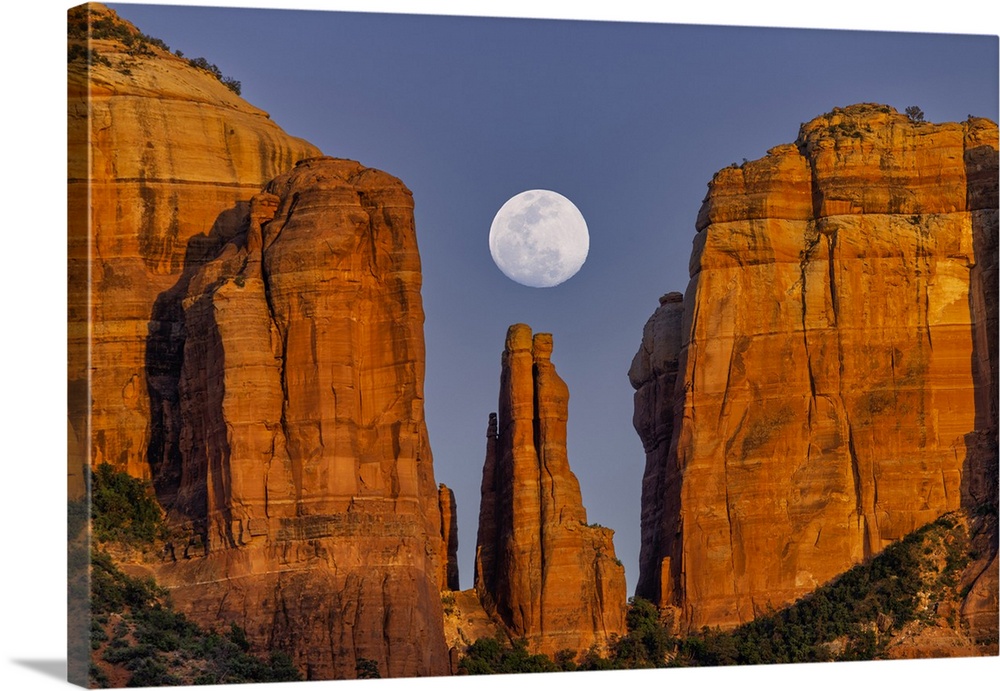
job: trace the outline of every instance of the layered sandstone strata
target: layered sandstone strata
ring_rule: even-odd
[[[247,212],[247,200],[269,181],[301,159],[321,153],[313,145],[284,133],[263,111],[248,104],[212,74],[163,49],[104,6],[93,3],[69,11],[71,61],[68,66],[69,218],[69,374],[71,439],[95,465],[106,462],[139,477],[150,477],[147,450],[168,443],[161,437],[166,418],[178,415],[174,392],[161,393],[156,380],[165,374],[158,354],[147,349],[149,334],[180,329],[175,317],[158,309],[157,297],[174,286],[187,265],[208,259],[233,236]]]
[[[796,143],[775,147],[764,158],[716,173],[698,217],[690,283],[682,302],[667,300],[650,320],[629,375],[636,392],[635,424],[648,454],[643,490],[643,538],[638,595],[679,607],[688,626],[735,624],[794,600],[942,513],[988,501],[996,492],[996,124],[980,118],[946,124],[915,122],[887,107],[865,104],[833,111],[802,126]]]
[[[443,674],[449,670],[443,635],[440,589],[446,585],[448,553],[423,413],[423,317],[420,294],[421,277],[409,190],[397,178],[346,160],[323,157],[304,160],[252,199],[247,224],[210,262],[193,265],[163,301],[181,313],[184,330],[158,344],[158,352],[175,354],[180,415],[167,436],[178,440],[176,470],[159,483],[174,486],[168,507],[173,523],[185,526],[190,537],[185,545],[174,545],[176,560],[158,568],[159,579],[173,589],[174,599],[198,620],[232,620],[245,628],[251,639],[269,648],[287,650],[310,678],[352,678],[358,659],[374,660],[384,676]],[[173,467],[166,456],[158,466]]]
[[[588,524],[578,482],[568,465],[566,446],[569,391],[551,361],[552,337],[548,334],[532,334],[529,327],[519,323],[509,328],[502,360],[499,415],[491,415],[483,475],[479,529],[477,541],[475,587],[486,610],[499,619],[514,638],[525,638],[532,650],[551,654],[567,649],[582,652],[595,645],[602,649],[613,634],[623,635],[626,597],[624,570],[614,553],[612,529]]]
[[[354,162],[319,157],[316,148],[286,134],[207,71],[192,66],[98,4],[71,11],[70,114],[70,436],[86,463],[108,462],[138,477],[151,477],[174,533],[163,564],[148,566],[179,608],[207,627],[242,626],[257,649],[287,651],[308,678],[354,677],[359,659],[374,660],[383,676],[444,674],[449,668],[439,592],[447,579],[449,525],[444,525],[423,416],[423,316],[412,195],[398,179]],[[88,23],[101,38],[83,44]]]

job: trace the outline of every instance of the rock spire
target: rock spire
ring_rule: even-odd
[[[566,649],[583,652],[593,646],[603,647],[612,634],[624,634],[625,594],[624,569],[615,556],[611,529],[588,524],[578,482],[570,469],[565,448],[569,393],[551,361],[552,335],[534,334],[524,323],[509,327],[502,359],[498,415],[490,415],[483,478],[475,579],[475,587],[486,610],[501,620],[513,638],[525,638],[533,650],[550,654]]]

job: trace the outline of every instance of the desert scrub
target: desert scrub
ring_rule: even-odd
[[[125,54],[134,57],[139,56],[152,57],[157,55],[155,48],[166,53],[171,53],[170,47],[162,40],[139,31],[126,22],[110,15],[105,15],[86,7],[79,7],[71,9],[68,15],[67,35],[69,39],[85,42],[92,40],[113,40],[123,45]],[[189,65],[209,72],[231,91],[237,95],[241,95],[241,82],[223,74],[219,68],[204,58],[188,59]],[[69,60],[85,59],[90,64],[102,64],[110,67],[110,62],[105,58],[98,56],[96,50],[79,45],[70,47]],[[119,70],[128,77],[131,73],[127,66]],[[183,57],[183,53],[179,50],[174,53],[177,57]]]
[[[154,496],[151,485],[103,463],[92,476],[91,520],[94,538],[99,542],[116,542],[135,547],[152,545],[154,541],[165,537],[165,525],[160,507]]]
[[[729,631],[707,627],[679,638],[672,636],[672,621],[646,600],[631,597],[626,617],[627,634],[611,640],[604,651],[594,647],[578,656],[571,651],[560,651],[555,662],[543,656],[530,656],[521,641],[510,645],[499,639],[479,639],[468,649],[459,667],[469,674],[551,671],[555,669],[601,670],[672,666],[705,666],[792,663],[843,660],[869,660],[884,657],[894,635],[909,624],[934,625],[938,603],[968,594],[958,589],[959,576],[968,562],[969,541],[963,522],[948,514],[891,544],[865,564],[858,565],[784,609],[768,613]],[[992,640],[981,640],[978,645],[991,645]]]
[[[173,608],[164,590],[151,579],[134,578],[120,571],[107,554],[95,551],[93,555],[91,606],[93,610],[91,684],[97,687],[107,683],[109,666],[128,672],[127,686],[242,683],[302,680],[302,676],[287,655],[274,651],[266,658],[253,653],[245,631],[233,622],[226,634],[207,632]]]
[[[110,61],[105,57],[100,55],[96,49],[88,47],[78,43],[68,45],[68,62],[82,61],[91,66],[99,64],[106,66],[111,66]]]
[[[509,644],[497,638],[480,638],[467,648],[465,655],[459,663],[459,669],[465,673],[473,675],[490,674],[528,673],[561,671],[558,665],[544,654],[532,654],[528,652],[526,640],[517,640]]]
[[[836,660],[864,660],[882,658],[893,634],[910,622],[931,620],[935,603],[954,589],[958,574],[967,562],[965,527],[951,516],[945,516],[889,546],[867,564],[858,565],[785,609],[744,624],[729,632],[707,629],[681,641],[674,662],[679,665],[761,664]],[[835,641],[843,642],[838,653]]]

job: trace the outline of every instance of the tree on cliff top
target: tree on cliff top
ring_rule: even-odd
[[[922,110],[916,105],[905,107],[905,113],[912,123],[921,123],[925,121],[925,116]]]

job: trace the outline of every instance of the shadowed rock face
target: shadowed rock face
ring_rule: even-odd
[[[698,217],[690,283],[682,301],[671,295],[650,319],[629,375],[636,392],[635,424],[648,454],[643,488],[641,572],[637,594],[680,609],[689,627],[744,623],[765,608],[789,603],[942,513],[987,502],[996,492],[996,165],[997,125],[978,117],[961,124],[913,123],[887,106],[861,105],[837,110],[804,125],[795,144],[775,147],[762,159],[717,172]],[[996,592],[996,560],[984,573]]]
[[[667,492],[676,492],[680,487],[676,464],[664,463],[672,440],[675,414],[673,406],[681,342],[681,329],[683,318],[683,295],[674,291],[661,297],[659,307],[644,327],[642,344],[635,356],[629,371],[630,381],[636,390],[633,423],[644,445],[646,460],[641,496],[641,526],[640,563],[647,566],[641,569],[635,593],[652,601],[671,601],[671,580],[662,580],[662,574],[670,574],[669,561],[660,568],[648,568],[667,557],[659,552],[670,531],[676,532],[676,514],[666,513],[669,507],[676,505],[676,497],[667,498]]]
[[[577,479],[569,467],[566,451],[566,428],[569,392],[551,362],[552,338],[550,334],[532,334],[528,326],[519,323],[509,328],[502,360],[499,416],[491,415],[484,468],[476,564],[475,587],[487,611],[500,619],[513,637],[526,638],[533,650],[551,654],[564,649],[584,651],[595,645],[603,648],[611,634],[624,634],[625,594],[624,569],[615,557],[611,529],[588,525]]]
[[[347,160],[313,157],[268,184],[251,202],[248,227],[213,260],[195,269],[180,300],[185,330],[178,384],[180,473],[169,509],[173,522],[187,526],[192,538],[184,558],[158,569],[184,609],[199,619],[232,619],[244,627],[252,639],[289,652],[310,678],[353,678],[357,659],[375,660],[384,675],[405,676],[448,673],[440,598],[448,557],[423,414],[423,345],[420,268],[413,223],[411,193],[398,179]],[[206,574],[226,575],[218,583],[204,583]]]
[[[459,573],[457,552],[458,544],[457,507],[454,492],[442,483],[439,487],[439,503],[441,514],[441,534],[445,544],[447,557],[444,563],[445,572],[441,579],[442,589],[456,591],[460,589]]]
[[[166,418],[177,415],[174,391],[163,391],[158,381],[173,361],[147,349],[149,336],[178,329],[177,316],[154,309],[158,296],[176,284],[185,267],[211,258],[236,232],[247,216],[246,201],[266,183],[300,159],[321,154],[315,146],[286,134],[268,116],[225,87],[215,76],[150,43],[140,52],[109,35],[90,42],[102,61],[71,60],[68,71],[69,338],[71,438],[88,445],[92,464],[106,462],[137,477],[150,478],[149,449],[177,443],[161,437]],[[87,23],[101,22],[138,37],[140,31],[101,5],[94,4],[70,10],[70,45],[83,49]],[[88,318],[94,325],[88,360]],[[86,432],[88,406],[90,433]]]

